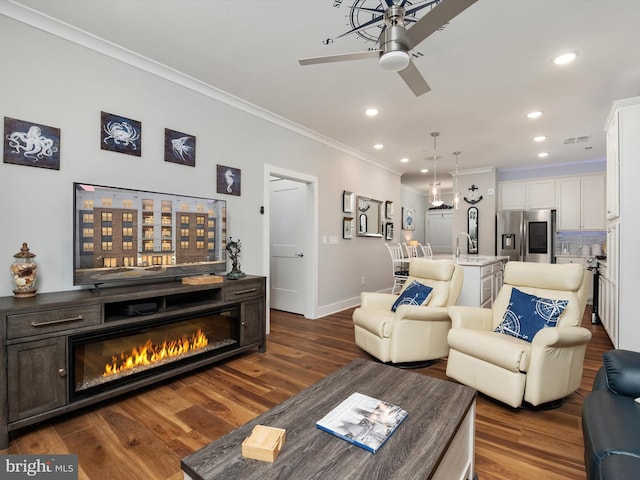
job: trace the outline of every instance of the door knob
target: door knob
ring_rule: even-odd
[[[294,255],[301,258],[305,255],[303,253],[297,253]]]

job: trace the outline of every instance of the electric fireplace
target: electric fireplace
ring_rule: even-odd
[[[208,356],[217,355],[232,348],[239,343],[240,309],[237,305],[191,316],[140,323],[92,334],[69,337],[70,353],[70,392],[73,400],[120,385],[157,372],[161,369],[171,369],[178,365]]]

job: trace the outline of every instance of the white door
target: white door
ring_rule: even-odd
[[[305,241],[305,216],[306,212],[307,184],[283,178],[272,178],[270,185],[270,294],[271,308],[299,314],[305,314],[305,253],[304,249]]]
[[[452,241],[453,233],[453,215],[451,212],[443,213],[427,212],[426,231],[426,238],[431,247],[434,254],[438,253],[442,254],[447,253],[453,253],[453,247]]]

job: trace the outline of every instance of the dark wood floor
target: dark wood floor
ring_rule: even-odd
[[[308,320],[295,315],[273,311],[267,352],[246,354],[215,366],[45,423],[16,435],[3,453],[39,454],[48,453],[75,453],[79,454],[79,479],[100,480],[177,480],[182,479],[180,459],[286,399],[358,357],[369,358],[354,343],[350,310],[317,320]],[[588,308],[582,324],[594,334],[587,351],[582,384],[577,392],[569,396],[560,408],[549,411],[512,410],[479,395],[477,403],[476,432],[476,471],[480,480],[585,479],[581,425],[581,409],[584,397],[590,390],[595,373],[602,363],[601,354],[612,347],[602,327],[590,323],[591,314]],[[442,359],[430,367],[413,370],[419,373],[445,379],[446,360]],[[310,411],[310,422],[316,417]]]

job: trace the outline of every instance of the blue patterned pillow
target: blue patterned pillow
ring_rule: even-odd
[[[531,342],[536,333],[543,328],[556,326],[559,317],[564,311],[568,304],[568,300],[558,300],[546,299],[525,293],[513,287],[509,304],[502,321],[494,331],[509,335]]]
[[[427,302],[432,291],[432,287],[427,286],[414,280],[399,296],[392,306],[391,311],[395,312],[399,305],[423,305]]]

